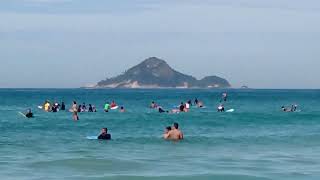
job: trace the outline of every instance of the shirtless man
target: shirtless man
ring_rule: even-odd
[[[184,138],[183,134],[179,129],[179,125],[178,123],[174,123],[172,129],[173,130],[168,131],[167,135],[163,138],[170,140],[183,140]]]

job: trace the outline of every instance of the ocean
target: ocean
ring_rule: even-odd
[[[59,180],[63,179],[78,180],[150,180],[293,180],[320,180],[320,90],[253,90],[249,89],[237,90],[230,89],[226,90],[174,89],[145,90],[105,89],[89,90],[85,89],[0,89],[0,179],[7,180],[33,179],[38,180]],[[60,102],[64,101],[69,109],[73,100],[79,103],[93,104],[97,107],[98,113],[80,113],[78,122],[73,121],[70,112],[47,113],[37,108],[47,99]],[[189,113],[171,114],[161,114],[154,110],[148,108],[151,101],[155,101],[166,109],[171,109],[184,101],[196,98],[205,102],[206,109],[192,108]],[[170,125],[178,121],[186,139],[179,142],[164,141],[162,137],[165,127]],[[104,102],[114,100],[125,107],[128,112],[124,113],[117,111],[103,112]],[[107,127],[112,135],[113,140],[109,141],[90,140],[86,137],[98,135],[102,127]],[[225,105],[226,109],[236,109],[231,113],[219,113],[215,110],[224,91],[228,92],[229,98]],[[26,110],[31,107],[35,114],[35,118],[26,119],[18,113]],[[298,103],[298,112],[281,112],[281,105],[291,106]]]

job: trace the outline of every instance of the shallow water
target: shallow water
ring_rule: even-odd
[[[229,90],[229,100],[225,105],[227,109],[235,108],[235,113],[219,113],[214,110],[218,103],[222,90],[95,90],[73,89],[1,89],[0,94],[0,179],[98,179],[113,179],[117,180],[128,179],[149,179],[153,180],[166,179],[196,180],[211,179],[226,180],[231,179],[260,180],[279,179],[283,180],[320,179],[320,111],[319,106],[320,90]],[[72,121],[70,112],[46,113],[36,108],[47,99],[61,101],[65,101],[68,107],[73,100],[95,104],[98,109],[98,113],[81,113],[79,122]],[[174,114],[160,114],[148,108],[149,103],[154,100],[169,110],[183,100],[192,99],[196,97],[204,101],[207,109],[192,109],[190,113]],[[185,135],[185,141],[174,143],[161,140],[164,127],[174,122],[178,122]],[[119,105],[124,105],[128,112],[122,114],[115,110],[108,113],[101,112],[105,101],[115,99]],[[85,139],[88,136],[97,135],[102,127],[108,127],[113,137],[113,141],[105,142]],[[280,106],[298,103],[302,112],[288,113],[280,112]],[[17,113],[32,106],[36,117],[32,119],[27,119]]]

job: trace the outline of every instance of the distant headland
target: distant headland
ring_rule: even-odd
[[[106,79],[99,82],[90,88],[227,88],[231,87],[230,83],[227,80],[217,76],[209,76],[202,78],[204,79],[199,80],[189,75],[184,74],[177,71],[172,68],[163,60],[156,57],[150,57],[139,64],[131,68],[124,73],[118,76]]]

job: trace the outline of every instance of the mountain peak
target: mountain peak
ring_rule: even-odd
[[[156,57],[150,57],[145,60],[139,64],[131,68],[121,75],[108,79],[99,82],[96,87],[115,88],[188,88],[192,87],[205,88],[216,88],[231,87],[227,80],[214,76],[210,76],[202,80],[198,80],[192,76],[183,74],[177,71],[172,68],[163,60]]]

